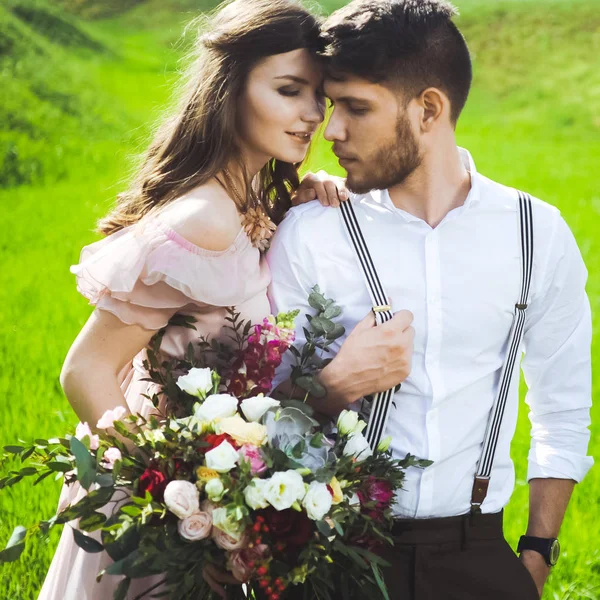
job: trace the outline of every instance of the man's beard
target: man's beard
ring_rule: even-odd
[[[388,145],[378,150],[373,158],[366,162],[359,161],[364,168],[365,175],[360,179],[354,179],[349,172],[346,184],[349,190],[358,194],[363,194],[375,189],[388,189],[405,181],[421,164],[422,158],[407,118],[403,116],[398,119],[396,126],[396,138]]]

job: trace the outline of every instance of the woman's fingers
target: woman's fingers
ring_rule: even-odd
[[[302,180],[300,186],[297,190],[292,199],[292,203],[294,206],[308,202],[317,199],[323,206],[340,207],[340,202],[348,198],[348,191],[345,184],[345,180],[339,177],[331,176],[324,171],[320,171],[317,174],[307,173]]]
[[[209,568],[210,565],[206,565],[203,570],[203,577],[206,582],[209,586],[214,592],[225,600],[226,600],[226,593],[225,588],[217,583],[214,578],[210,575]]]

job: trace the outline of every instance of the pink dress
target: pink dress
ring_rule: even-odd
[[[266,291],[270,278],[267,265],[241,228],[232,246],[223,251],[210,251],[194,245],[161,221],[159,215],[128,227],[83,248],[79,264],[70,268],[76,276],[78,290],[96,307],[111,312],[126,324],[138,324],[150,330],[158,330],[167,324],[171,316],[177,313],[195,316],[197,331],[181,327],[169,327],[161,343],[161,351],[170,357],[183,356],[189,342],[197,340],[199,335],[224,336],[225,308],[234,305],[244,318],[259,323],[270,311]],[[88,554],[75,544],[71,529],[77,524],[73,521],[65,526],[38,600],[110,600],[123,576],[105,575],[98,584],[95,576],[113,561],[104,553]],[[120,373],[119,382],[130,411],[147,416],[155,407],[142,394],[152,395],[150,388],[154,383],[141,381],[147,375],[143,367],[144,349]],[[77,484],[62,487],[59,510],[81,498],[85,491]],[[164,577],[156,576],[132,581],[127,597],[131,599]],[[99,533],[89,534],[100,541]],[[161,590],[156,588],[150,595]]]

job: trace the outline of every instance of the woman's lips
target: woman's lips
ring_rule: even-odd
[[[311,132],[285,132],[294,139],[304,144],[308,143],[311,141],[313,133]]]

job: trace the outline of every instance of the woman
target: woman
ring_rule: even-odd
[[[224,332],[226,307],[235,305],[245,319],[256,321],[270,313],[266,292],[270,277],[261,255],[277,223],[291,205],[291,194],[298,185],[297,165],[305,158],[312,136],[325,115],[320,69],[314,57],[319,33],[318,20],[290,0],[237,0],[221,9],[212,19],[207,33],[199,38],[178,111],[159,128],[130,190],[121,195],[115,208],[99,222],[98,230],[108,237],[82,249],[80,264],[71,267],[80,291],[96,308],[69,350],[61,375],[61,385],[80,420],[93,428],[105,411],[122,404],[131,413],[149,414],[155,408],[142,394],[151,394],[143,365],[146,347],[153,334],[178,312],[196,317],[196,330],[170,326],[162,340],[161,352],[170,357],[183,356],[189,342],[201,334],[219,338]],[[43,600],[109,600],[122,578],[105,575],[98,584],[95,576],[112,561],[104,554],[87,554],[74,543],[71,524],[65,528],[39,598]],[[134,580],[127,596],[133,598],[159,581],[160,576]],[[76,502],[84,493],[78,486],[63,487],[60,506]],[[222,590],[212,575],[204,574],[212,589]]]

